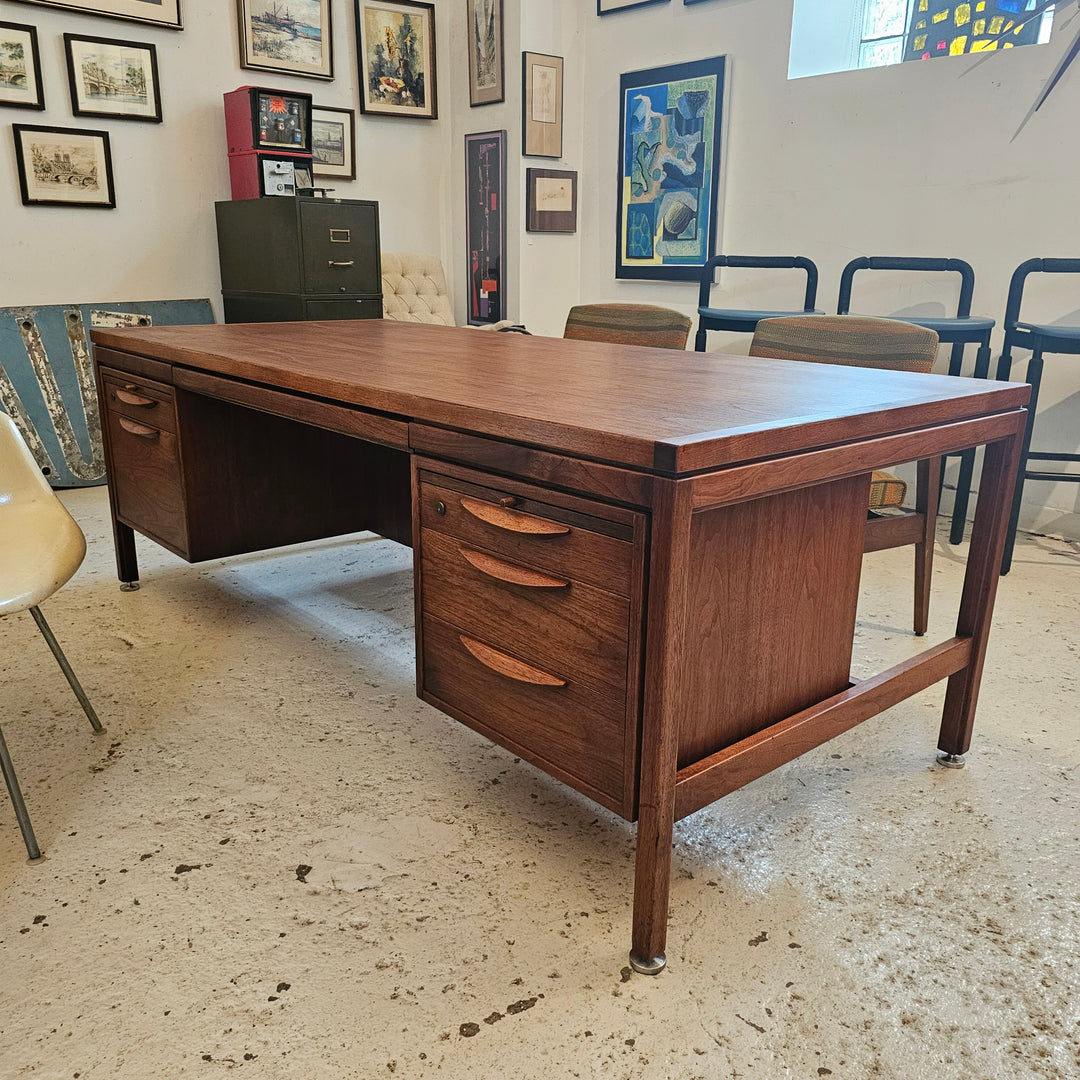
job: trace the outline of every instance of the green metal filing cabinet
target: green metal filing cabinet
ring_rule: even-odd
[[[215,203],[225,322],[297,321],[323,319],[382,318],[381,272],[378,203],[373,201],[293,197],[258,198]]]

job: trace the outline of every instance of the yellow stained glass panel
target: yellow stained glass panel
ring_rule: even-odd
[[[997,49],[998,44],[997,40],[989,39],[978,41],[972,41],[971,53],[987,51],[993,51]],[[1011,43],[1006,43],[1010,45]]]
[[[918,11],[923,12],[928,10],[928,0],[919,0]]]
[[[967,41],[967,35],[959,35],[951,42],[949,50],[949,55],[960,55],[964,54]]]
[[[962,3],[957,5],[954,10],[954,22],[957,27],[963,26],[970,21],[971,13],[971,7],[970,3]]]
[[[986,21],[985,19],[978,19],[973,23],[972,32],[975,35],[981,35],[985,33]]]
[[[927,38],[926,34],[916,35],[914,42],[914,48],[917,50],[921,50],[925,48]]]
[[[996,16],[990,19],[989,32],[996,35],[1000,32],[1005,19],[1001,16]]]
[[[981,12],[985,10],[986,5],[984,0],[980,0],[976,5],[976,11]]]
[[[916,29],[925,29],[927,25],[925,19],[916,22]]]
[[[946,9],[933,15],[932,21],[936,24],[945,21],[949,15],[949,9]]]

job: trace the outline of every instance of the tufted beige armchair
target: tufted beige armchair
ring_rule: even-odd
[[[390,253],[383,252],[382,257],[383,318],[401,321],[455,325],[453,309],[448,295],[445,276],[440,259],[435,255]]]

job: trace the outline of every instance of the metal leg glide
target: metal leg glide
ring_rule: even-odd
[[[951,769],[960,769],[965,767],[966,763],[966,757],[962,754],[955,754],[944,751],[938,751],[936,759],[938,764]]]

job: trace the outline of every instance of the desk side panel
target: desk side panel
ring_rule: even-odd
[[[682,768],[848,687],[868,498],[869,475],[862,475],[694,514],[691,529],[691,576],[686,641],[691,705],[680,723],[678,768]]]

